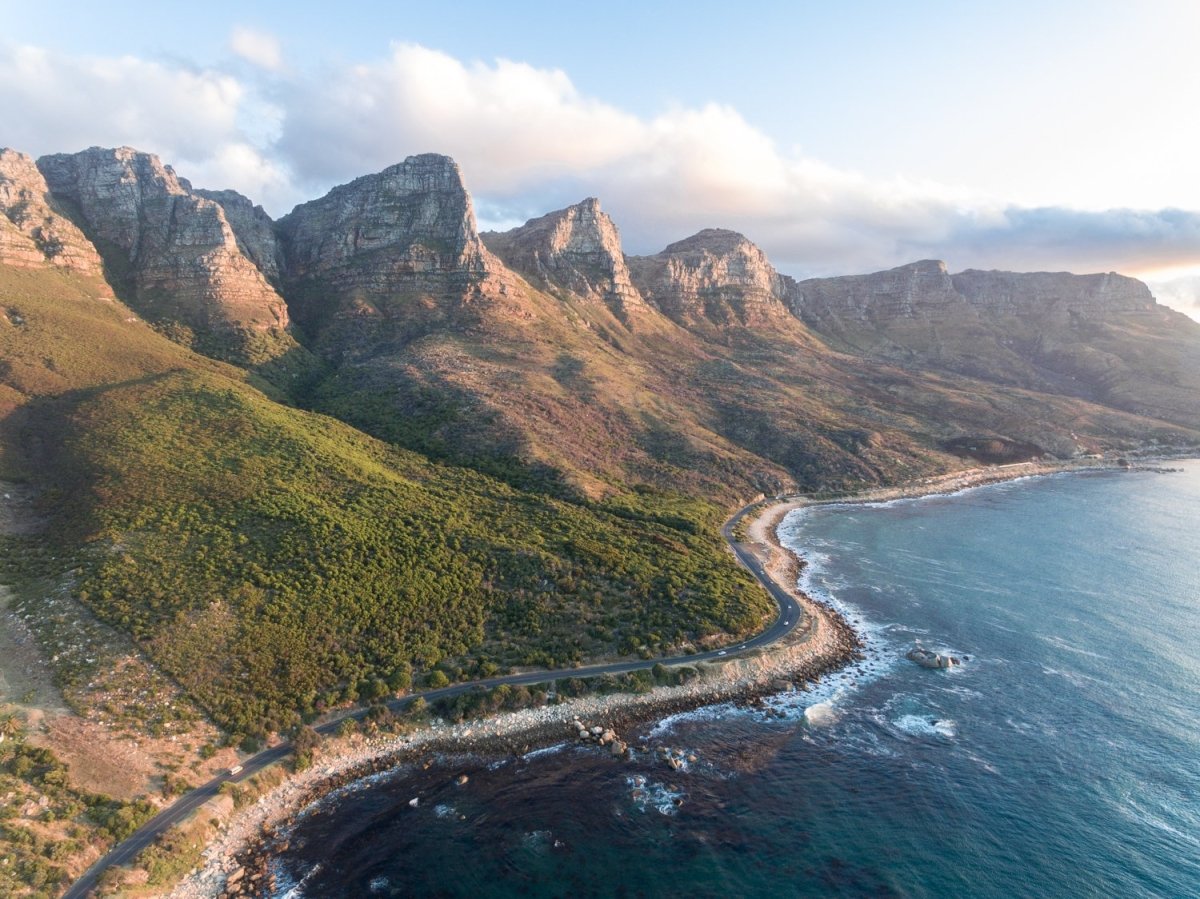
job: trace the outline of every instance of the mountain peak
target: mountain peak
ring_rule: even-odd
[[[630,258],[635,281],[649,298],[668,316],[685,325],[706,322],[719,325],[740,324],[760,326],[787,315],[783,301],[787,283],[771,265],[765,254],[741,233],[727,229],[709,228],[671,244],[655,256]]]
[[[621,245],[619,232],[609,216],[603,212],[598,199],[590,197],[576,204],[529,221],[524,225],[503,233],[488,233],[484,237],[489,247],[510,266],[535,282],[553,284],[583,296],[604,302],[616,316],[628,324],[631,316],[646,311],[645,302],[632,283]]]
[[[904,318],[923,318],[940,315],[946,308],[965,305],[962,296],[957,292],[944,262],[932,259],[925,259],[871,274],[809,279],[797,283],[791,292],[790,304],[794,312],[806,322],[819,328],[841,320],[866,321],[887,321]]]
[[[705,228],[692,235],[667,246],[659,255],[676,255],[694,251],[708,251],[715,254],[732,252],[746,244],[757,250],[758,248],[741,233],[733,230],[721,228]]]
[[[484,245],[477,232],[473,205],[456,161],[441,154],[421,154],[334,188],[323,197],[300,205],[277,223],[286,265],[285,280],[296,298],[291,307],[303,325],[315,334],[335,319],[341,326],[340,337],[329,339],[339,351],[363,351],[374,340],[394,340],[416,333],[438,321],[463,314],[466,307],[482,299],[498,302],[509,294],[514,279]]]
[[[300,205],[277,223],[286,242],[289,264],[299,276],[324,273],[349,264],[353,259],[384,251],[393,257],[395,272],[455,267],[483,274],[488,268],[488,257],[478,238],[473,207],[459,168],[452,158],[437,154],[421,154],[332,189],[326,196]]]
[[[49,187],[31,156],[6,148],[0,148],[0,262],[23,267],[37,267],[47,264],[89,275],[101,275],[103,268],[101,258],[92,244],[73,222],[61,213],[50,194]]]
[[[287,306],[254,262],[244,254],[220,203],[201,195],[156,156],[127,147],[111,149],[93,147],[78,153],[43,156],[36,164],[54,196],[70,203],[77,211],[79,225],[100,250],[118,293],[152,322],[183,325],[195,335],[197,346],[237,361],[259,361],[295,346],[285,331],[288,324]]]

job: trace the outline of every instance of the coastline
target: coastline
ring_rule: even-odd
[[[845,496],[816,500],[797,497],[764,500],[747,512],[744,545],[758,558],[768,576],[797,601],[806,614],[805,622],[776,644],[719,662],[698,663],[703,676],[682,686],[657,687],[646,693],[585,697],[455,725],[435,723],[407,736],[369,739],[358,735],[340,740],[341,746],[327,746],[312,768],[291,776],[248,808],[236,812],[219,837],[205,848],[203,865],[168,893],[172,899],[195,899],[237,894],[264,880],[267,848],[276,834],[314,803],[345,786],[372,775],[423,763],[440,754],[488,757],[519,755],[574,739],[576,718],[621,732],[681,712],[732,701],[749,702],[795,687],[803,689],[860,656],[861,639],[838,613],[801,592],[797,585],[804,561],[783,546],[776,533],[781,522],[792,510],[819,505],[873,503],[954,493],[992,483],[1065,472],[1116,469],[1113,465],[1022,463],[1009,466],[969,469],[890,488],[877,488]]]

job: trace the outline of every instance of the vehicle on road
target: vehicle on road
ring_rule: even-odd
[[[227,776],[234,776],[239,773],[243,770],[243,766],[239,764],[234,766],[229,769]]]

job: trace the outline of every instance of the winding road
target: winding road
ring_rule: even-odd
[[[734,646],[690,655],[629,661],[558,670],[547,670],[500,676],[414,693],[387,703],[389,709],[398,712],[419,696],[430,702],[475,690],[503,685],[531,685],[568,677],[581,678],[619,674],[648,669],[658,664],[679,665],[731,657],[774,643],[796,627],[804,614],[794,597],[767,574],[762,563],[749,546],[736,540],[733,532],[745,516],[763,504],[759,501],[742,508],[722,526],[721,532],[739,561],[765,588],[776,602],[779,612],[772,624],[758,635]],[[237,774],[219,776],[185,794],[142,826],[91,866],[64,894],[64,899],[83,899],[91,893],[103,873],[111,866],[129,864],[139,852],[218,793],[222,783],[243,781],[287,756],[291,750],[291,743],[283,743],[258,753],[243,761]],[[368,709],[356,709],[315,727],[319,734],[331,734],[347,719],[362,720]]]

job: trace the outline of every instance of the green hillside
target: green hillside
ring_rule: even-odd
[[[713,506],[645,488],[594,504],[572,503],[517,489],[471,470],[436,465],[411,452],[395,450],[335,420],[283,406],[246,382],[240,371],[192,355],[135,320],[118,304],[89,300],[82,286],[71,296],[59,276],[22,272],[5,284],[5,303],[23,323],[4,330],[5,385],[13,406],[4,431],[10,473],[24,473],[42,492],[42,511],[53,524],[44,537],[72,570],[73,593],[103,620],[132,635],[140,647],[226,729],[252,735],[286,727],[329,706],[379,695],[441,666],[452,675],[472,676],[510,665],[559,665],[603,655],[661,651],[708,635],[746,633],[762,625],[770,603],[724,549],[717,532],[722,512]]]

